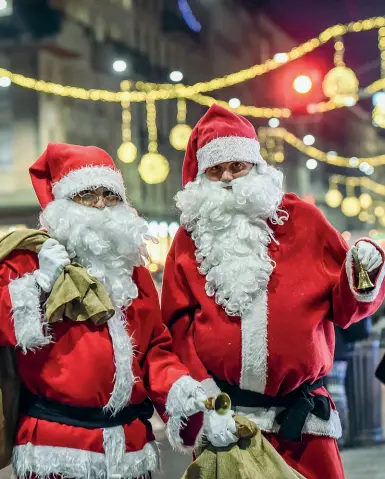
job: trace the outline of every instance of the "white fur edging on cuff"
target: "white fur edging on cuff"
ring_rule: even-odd
[[[53,193],[56,199],[60,199],[69,198],[84,190],[92,188],[105,187],[118,194],[125,200],[126,196],[124,182],[121,173],[113,168],[105,166],[87,166],[82,168],[72,171],[53,185]]]
[[[166,411],[169,417],[166,428],[167,436],[172,447],[178,451],[187,453],[191,452],[191,448],[184,446],[180,433],[181,429],[185,426],[187,418],[185,412],[184,405],[188,399],[193,397],[198,398],[205,394],[199,382],[196,381],[189,376],[182,376],[173,384],[169,392],[166,404]],[[199,434],[197,439],[199,439]]]
[[[222,393],[221,392],[221,391],[215,382],[213,378],[208,378],[200,382],[201,386],[208,397],[215,397]]]
[[[27,274],[22,277],[14,280],[9,285],[9,292],[11,300],[13,313],[13,321],[17,345],[25,353],[29,350],[33,350],[49,344],[52,339],[48,332],[48,327],[43,318],[40,304],[41,290],[35,280],[34,275]]]
[[[355,288],[354,265],[354,261],[352,249],[350,249],[347,254],[346,263],[346,272],[351,292],[353,294],[357,301],[362,302],[368,303],[374,301],[379,293],[381,287],[385,276],[385,263],[383,263],[380,269],[376,282],[375,288],[371,291],[367,293],[359,293]],[[374,241],[363,238],[358,241],[367,241],[374,245],[380,250],[381,250],[380,246],[375,243]]]
[[[260,145],[258,141],[252,138],[232,136],[222,137],[213,140],[198,150],[197,154],[198,166],[198,174],[201,174],[208,168],[224,162],[233,161],[246,161],[255,164],[265,163],[265,161],[260,154]]]
[[[13,468],[16,476],[21,479],[28,479],[33,473],[37,479],[47,479],[53,476],[77,479],[104,479],[108,478],[107,471],[106,456],[101,453],[62,447],[44,446],[35,446],[30,443],[29,444],[16,446],[13,451]],[[146,477],[149,472],[159,470],[160,468],[159,452],[155,441],[146,444],[142,450],[125,453],[120,463],[118,476],[127,479],[131,479],[143,476]]]

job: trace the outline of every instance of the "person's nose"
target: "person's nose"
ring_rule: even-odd
[[[222,174],[221,179],[220,181],[225,182],[229,182],[233,180],[233,176],[231,172],[227,170],[224,170]]]
[[[100,196],[99,195],[97,203],[94,206],[95,208],[100,209],[104,209],[105,206],[104,199]]]

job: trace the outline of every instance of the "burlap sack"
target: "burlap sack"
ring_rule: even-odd
[[[188,468],[182,479],[307,479],[288,465],[269,442],[262,434],[255,424],[243,416],[234,416],[237,426],[237,435],[240,439],[237,443],[226,448],[216,448],[210,444],[197,450],[197,458]]]

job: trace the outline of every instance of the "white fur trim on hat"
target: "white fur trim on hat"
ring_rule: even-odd
[[[123,178],[120,172],[113,168],[105,166],[87,166],[76,170],[73,170],[53,185],[53,193],[56,199],[70,198],[82,191],[93,188],[105,187],[117,194],[124,200],[126,199],[125,188]]]
[[[231,136],[227,137],[221,137],[213,140],[197,151],[198,170],[198,174],[202,174],[208,168],[224,162],[233,161],[243,161],[255,164],[265,164],[265,160],[260,156],[260,145],[258,141],[252,138]]]

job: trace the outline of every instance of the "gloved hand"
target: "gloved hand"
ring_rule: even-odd
[[[200,412],[206,411],[205,402],[208,398],[203,389],[198,389],[194,395],[189,397],[183,406],[183,413],[188,417]]]
[[[47,293],[51,291],[56,281],[67,264],[68,266],[71,262],[70,258],[65,248],[57,240],[50,238],[44,242],[38,256],[40,268],[33,273],[36,281],[42,289]]]
[[[356,248],[356,260],[364,267],[366,271],[371,272],[375,270],[381,266],[383,261],[381,254],[375,246],[369,242],[364,240],[362,240],[357,243]]]
[[[230,410],[224,415],[220,415],[213,411],[206,412],[204,416],[204,433],[208,441],[215,447],[226,447],[238,441],[236,434],[236,424],[233,416],[234,412]]]

